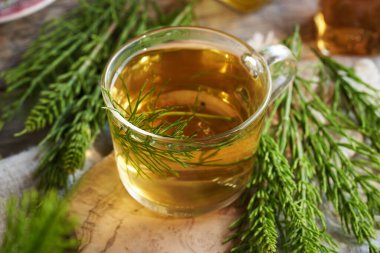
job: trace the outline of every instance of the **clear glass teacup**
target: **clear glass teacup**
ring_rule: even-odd
[[[259,144],[261,131],[268,106],[293,78],[296,70],[296,62],[289,49],[281,45],[271,46],[258,53],[241,40],[222,32],[202,27],[170,27],[149,32],[130,41],[111,58],[102,76],[102,92],[108,112],[109,123],[114,146],[116,162],[121,180],[130,195],[147,208],[163,214],[175,216],[193,216],[227,206],[239,197],[253,173],[254,157]]]

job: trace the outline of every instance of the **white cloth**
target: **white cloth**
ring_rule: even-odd
[[[11,196],[20,196],[24,190],[32,187],[36,184],[33,175],[38,165],[39,157],[39,147],[34,147],[17,154],[0,160],[0,242],[2,241],[2,237],[5,227],[6,201]],[[93,147],[86,152],[86,161],[82,170],[77,171],[74,178],[79,178],[82,174],[96,163],[102,159],[102,157]]]
[[[20,195],[24,189],[28,188],[33,186],[33,174],[38,164],[38,160],[37,157],[39,148],[35,147],[28,150],[2,160],[0,160],[0,238],[2,238],[4,227],[4,221],[6,209],[6,201],[9,196]]]

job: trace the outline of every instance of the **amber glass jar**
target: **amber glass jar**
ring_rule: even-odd
[[[316,15],[314,19],[316,24],[318,34],[317,43],[319,49],[334,54],[356,54],[360,55],[367,54],[376,54],[380,53],[380,23],[379,19],[380,7],[380,0],[321,0],[320,5],[320,10]]]

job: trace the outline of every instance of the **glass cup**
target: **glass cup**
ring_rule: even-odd
[[[289,49],[281,45],[270,46],[258,53],[244,42],[223,32],[201,27],[170,27],[149,32],[130,41],[111,58],[103,74],[102,81],[102,93],[108,112],[109,123],[114,146],[116,163],[122,183],[133,198],[146,207],[162,214],[174,216],[194,216],[224,207],[236,200],[244,190],[252,174],[254,165],[254,156],[258,147],[262,128],[268,106],[294,78],[296,67],[296,61]],[[179,104],[192,99],[201,105],[210,106],[212,110],[224,113],[230,112],[232,107],[247,116],[240,123],[217,134],[184,138],[164,136],[142,128],[143,121],[136,121],[142,106],[137,103],[141,95],[150,93],[146,97],[161,96],[163,102],[174,101]],[[116,89],[122,83],[128,95],[126,100],[115,102],[120,91]],[[158,59],[167,57],[163,54],[169,50],[170,60],[159,65],[155,65]],[[144,74],[148,68],[154,75],[151,82]],[[191,46],[191,57],[184,58],[185,51],[181,51]],[[220,121],[216,126],[224,128],[228,122]],[[161,91],[149,93],[148,86]],[[210,56],[220,57],[225,60],[211,60]],[[171,81],[161,83],[163,76]],[[197,127],[202,125],[203,120],[199,120]],[[216,87],[207,87],[211,82]],[[193,69],[198,69],[198,73],[193,73]],[[206,114],[204,121],[210,120]],[[244,82],[247,78],[254,81]],[[213,67],[202,72],[209,66]],[[183,83],[188,83],[185,89]]]

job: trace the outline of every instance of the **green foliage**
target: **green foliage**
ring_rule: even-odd
[[[67,186],[67,180],[70,174],[74,173],[76,169],[81,168],[85,159],[85,152],[91,144],[100,131],[105,121],[105,114],[99,105],[101,105],[102,101],[99,88],[95,88],[95,91],[91,94],[81,97],[75,105],[71,108],[70,113],[61,115],[60,119],[54,123],[49,133],[45,138],[42,146],[44,149],[44,155],[40,162],[37,172],[40,179],[39,185],[41,189],[47,190],[51,188],[57,187],[61,188]]]
[[[264,134],[261,140],[261,144],[257,154],[258,164],[255,168],[251,181],[248,186],[250,190],[249,196],[249,201],[246,211],[230,228],[237,229],[231,239],[236,239],[236,246],[232,248],[231,252],[246,252],[249,248],[249,252],[277,252],[278,244],[278,240],[281,239],[281,247],[286,252],[337,252],[334,248],[334,244],[324,230],[318,226],[317,219],[323,215],[316,205],[316,203],[320,203],[320,199],[316,199],[317,192],[309,183],[306,178],[302,181],[294,180],[294,175],[288,161],[279,147],[279,144],[269,134]]]
[[[188,4],[175,10],[171,13],[164,14],[151,0],[142,1],[132,0],[104,0],[91,2],[81,0],[79,8],[60,19],[52,21],[46,25],[39,36],[26,52],[20,65],[6,71],[2,75],[7,85],[7,92],[17,92],[21,95],[12,103],[2,109],[0,119],[0,129],[6,120],[14,116],[26,99],[32,96],[38,96],[38,100],[31,110],[25,122],[25,128],[18,135],[38,130],[51,125],[51,129],[41,145],[44,152],[37,171],[40,181],[39,186],[43,189],[66,187],[68,177],[83,165],[86,151],[105,124],[105,113],[100,109],[103,103],[100,94],[99,82],[101,73],[108,59],[113,52],[130,38],[134,37],[148,30],[162,26],[175,25],[186,25],[192,21],[192,5]],[[156,13],[152,16],[148,16],[148,10],[155,6]]]
[[[336,245],[326,231],[325,218],[321,211],[322,199],[325,195],[339,215],[343,230],[354,235],[360,244],[366,242],[369,246],[370,252],[378,252],[371,242],[374,237],[374,215],[380,212],[380,190],[374,185],[380,183],[380,177],[376,174],[380,169],[380,158],[378,149],[379,119],[379,93],[358,78],[352,70],[318,53],[322,64],[315,65],[320,81],[306,79],[298,75],[286,94],[275,102],[270,118],[277,114],[280,122],[270,127],[270,122],[266,125],[257,156],[257,165],[253,171],[252,180],[248,187],[249,191],[248,197],[249,201],[246,211],[233,227],[237,229],[232,237],[237,242],[232,251],[244,252],[247,248],[252,252],[276,252],[277,241],[272,240],[275,235],[279,238],[280,246],[285,252],[336,252]],[[301,42],[297,29],[295,35],[284,41],[297,57],[301,57]],[[368,88],[369,92],[361,91],[351,84],[356,81]],[[332,82],[333,104],[329,107],[329,82]],[[364,142],[353,137],[358,135],[365,137]],[[348,156],[348,152],[357,154],[353,157]],[[274,140],[268,134],[275,136]],[[274,212],[275,218],[271,217]]]
[[[304,147],[307,159],[316,166],[316,173],[318,178],[321,192],[324,192],[339,214],[343,227],[346,231],[354,234],[360,244],[366,241],[370,244],[370,240],[374,235],[374,221],[373,212],[371,215],[371,207],[367,205],[359,190],[362,190],[367,194],[367,186],[370,190],[370,195],[380,201],[379,196],[380,191],[374,187],[373,183],[379,182],[380,178],[371,171],[371,169],[380,170],[380,164],[379,156],[375,148],[355,139],[348,134],[354,129],[345,128],[344,124],[339,124],[336,120],[338,115],[332,111],[316,97],[307,103],[304,93],[298,88],[298,95],[300,99],[305,106],[301,109],[299,117],[308,118],[309,122],[301,121],[308,132],[304,137]],[[315,103],[317,103],[321,114],[327,123],[322,123],[313,110],[316,108]],[[351,159],[344,151],[351,150],[357,154],[358,158]],[[371,166],[359,166],[354,163],[359,160],[374,164]],[[310,82],[303,81],[298,85],[301,85],[311,92]]]
[[[153,1],[145,1],[141,6],[141,1],[127,0],[103,0],[90,3],[83,0],[80,7],[61,19],[55,20],[46,25],[39,36],[24,55],[21,64],[2,73],[2,77],[7,82],[7,93],[16,92],[22,94],[14,102],[2,109],[0,119],[0,129],[6,121],[13,117],[29,97],[36,95],[40,98],[32,109],[25,123],[25,129],[20,134],[37,130],[51,125],[49,132],[41,144],[43,155],[37,171],[39,178],[39,186],[47,195],[41,196],[35,191],[25,194],[20,203],[15,199],[10,200],[7,210],[7,222],[6,231],[0,253],[34,253],[67,252],[76,248],[78,241],[72,237],[76,223],[68,216],[66,203],[58,197],[56,192],[48,190],[52,188],[61,188],[66,186],[68,177],[83,165],[86,151],[105,124],[105,114],[102,108],[102,100],[98,83],[102,69],[111,53],[130,38],[155,27],[169,25],[183,25],[190,24],[192,19],[192,5],[177,9],[165,18],[147,17],[147,9]]]
[[[64,109],[68,107],[75,94],[80,92],[82,88],[78,83],[92,72],[83,73],[94,63],[90,62],[97,57],[96,53],[91,54],[105,31],[107,30],[110,23],[114,21],[114,12],[122,8],[126,0],[101,0],[90,5],[85,1],[81,1],[80,7],[65,17],[49,22],[42,30],[39,36],[24,54],[19,65],[2,73],[2,77],[7,84],[7,92],[21,91],[19,98],[12,103],[2,108],[0,120],[0,129],[4,122],[14,116],[28,98],[37,94],[40,98],[26,121],[25,132],[33,131],[44,127],[54,121]],[[67,81],[71,87],[66,87]]]
[[[375,146],[379,152],[380,150],[380,100],[379,102],[380,95],[380,91],[375,89],[366,83],[357,76],[353,69],[348,68],[345,66],[328,57],[322,55],[317,52],[319,58],[325,67],[324,71],[328,73],[323,74],[328,77],[330,81],[334,82],[334,93],[333,102],[334,110],[339,110],[347,117],[353,118],[354,122],[356,123],[356,127],[360,126],[360,132],[372,141],[372,146]],[[358,84],[363,86],[363,89],[358,89],[358,87],[351,84],[356,81]]]
[[[68,215],[66,202],[59,197],[55,191],[49,191],[46,195],[42,196],[35,191],[30,191],[25,193],[20,200],[13,198],[8,201],[7,209],[6,230],[0,250],[0,253],[52,253],[64,253],[70,250],[75,250],[79,243],[74,236],[74,230],[77,223],[72,219]]]
[[[131,98],[125,81],[121,78],[118,78],[122,84],[128,107],[125,108],[112,98],[109,90],[104,91],[113,107],[106,107],[110,113],[115,112],[133,125],[155,135],[180,140],[187,140],[196,136],[196,132],[185,136],[184,131],[190,121],[194,118],[209,118],[227,121],[234,121],[233,117],[203,113],[198,112],[198,102],[196,99],[189,111],[178,110],[179,108],[175,106],[156,107],[162,93],[154,87],[147,88],[149,79],[142,85],[136,98]],[[141,136],[134,130],[119,123],[110,115],[111,121],[110,128],[114,141],[122,152],[125,160],[129,162],[141,174],[146,174],[147,170],[157,175],[165,176],[166,174],[177,175],[177,172],[171,168],[170,163],[177,163],[186,168],[193,157],[193,151],[199,151],[199,147],[195,145],[182,145],[184,146],[158,144],[151,136]],[[170,122],[164,118],[168,116],[180,116],[175,122]],[[216,155],[217,150],[214,154],[205,158],[201,163],[207,163],[210,159]],[[215,144],[219,149],[228,143]],[[144,105],[148,105],[146,110],[139,111]],[[154,75],[150,78],[154,79]]]

